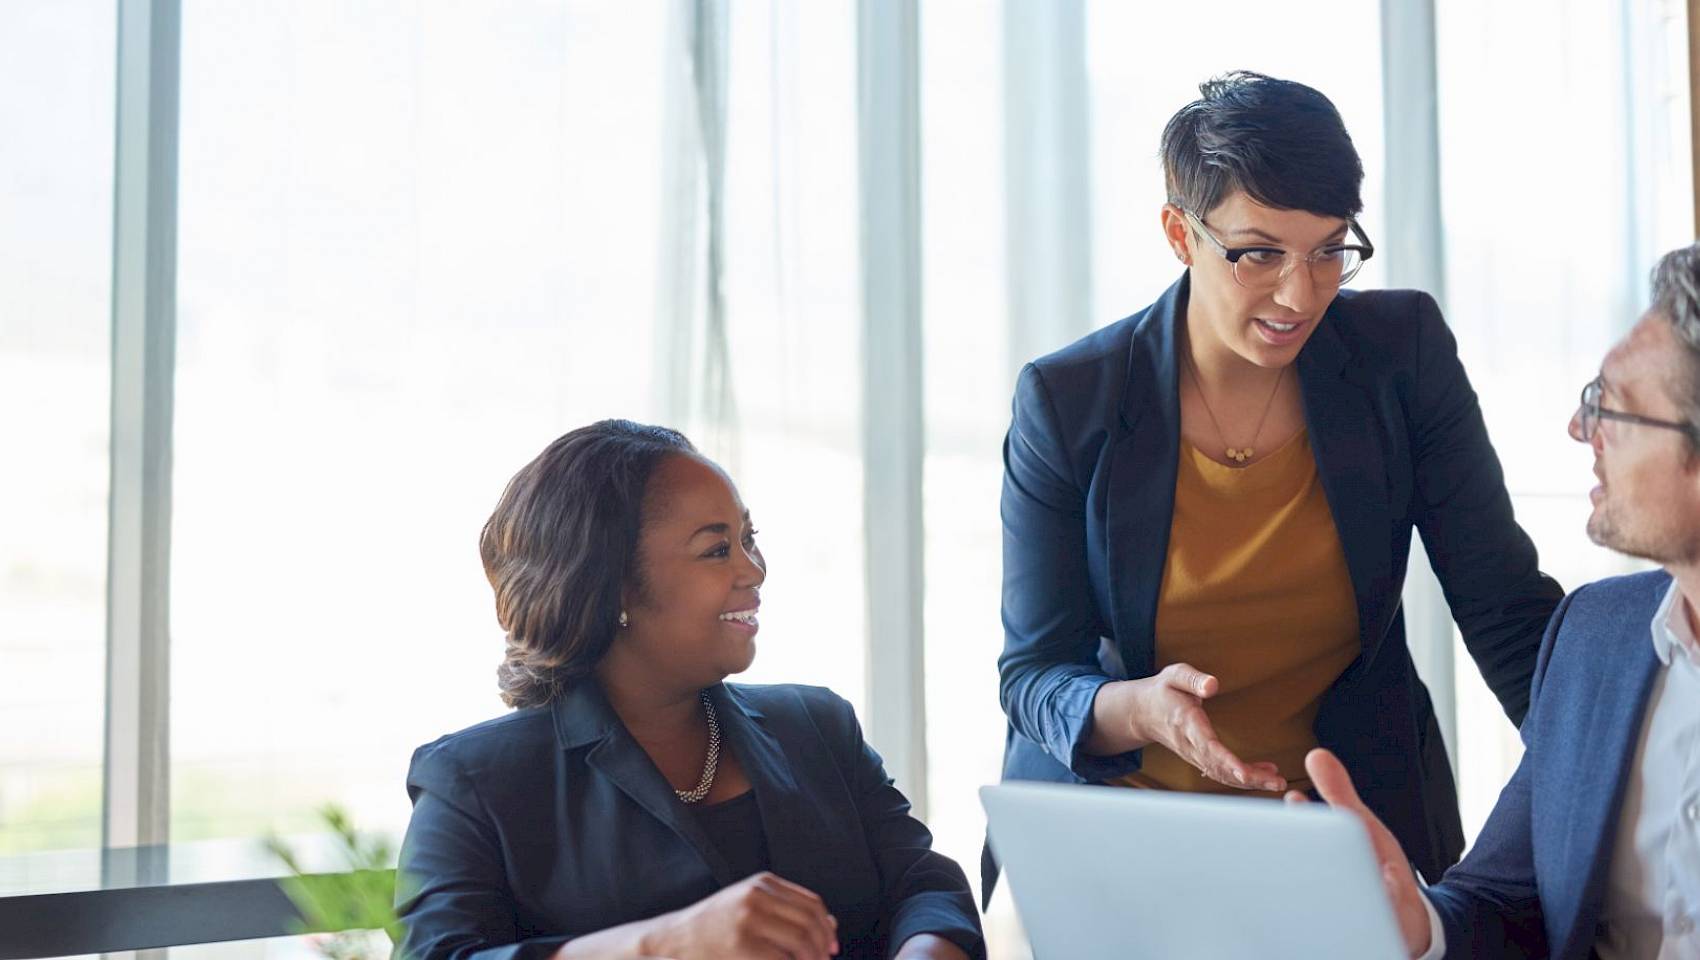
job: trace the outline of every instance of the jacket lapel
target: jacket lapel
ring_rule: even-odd
[[[1115,631],[1130,678],[1153,673],[1156,616],[1172,518],[1179,446],[1179,335],[1190,289],[1185,275],[1153,305],[1132,336],[1121,418],[1124,430],[1111,452],[1110,480],[1106,497],[1107,569]],[[1378,628],[1399,596],[1391,581],[1390,514],[1383,452],[1367,390],[1352,380],[1347,351],[1334,327],[1338,299],[1296,360],[1311,443],[1354,588],[1363,651],[1358,664],[1368,663],[1384,630]]]
[[[1185,274],[1151,306],[1132,334],[1129,350],[1127,378],[1119,414],[1122,430],[1108,454],[1108,482],[1104,497],[1106,541],[1104,548],[1113,633],[1128,677],[1137,678],[1154,673],[1155,623],[1172,519],[1179,447],[1178,336],[1189,294],[1189,278]]]
[[[677,799],[673,789],[638,743],[634,740],[608,704],[597,683],[587,680],[572,685],[557,698],[553,706],[558,736],[563,749],[590,744],[585,762],[617,787],[628,798],[675,833],[698,854],[720,887],[733,882],[730,867],[692,816]]]
[[[765,718],[759,708],[733,688],[719,683],[709,690],[715,701],[727,745],[735,751],[754,792],[761,817],[773,871],[789,877],[796,877],[802,864],[792,862],[792,854],[815,849],[820,841],[806,816],[810,809],[801,799],[791,760],[782,741],[767,728]]]
[[[1566,843],[1563,859],[1567,866],[1555,878],[1541,877],[1543,887],[1550,883],[1559,888],[1542,894],[1547,907],[1574,918],[1569,935],[1554,956],[1587,956],[1604,904],[1607,877],[1614,850],[1625,792],[1647,714],[1648,699],[1661,666],[1648,635],[1652,613],[1631,615],[1618,619],[1623,631],[1617,642],[1625,646],[1611,656],[1601,655],[1596,659],[1605,678],[1586,705],[1587,721],[1578,726],[1579,736],[1564,760],[1575,772],[1565,780],[1576,792],[1563,830],[1536,831],[1536,838],[1547,837]]]
[[[1353,669],[1360,669],[1373,660],[1383,636],[1387,616],[1399,601],[1399,592],[1392,578],[1392,559],[1389,545],[1391,525],[1385,458],[1377,425],[1378,421],[1367,390],[1353,380],[1354,368],[1348,364],[1349,354],[1336,329],[1338,298],[1295,360],[1304,406],[1304,415],[1323,488],[1347,564],[1357,606],[1362,652]]]

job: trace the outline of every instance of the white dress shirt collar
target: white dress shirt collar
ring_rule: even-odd
[[[1655,653],[1662,664],[1668,667],[1676,650],[1681,648],[1695,664],[1700,665],[1700,642],[1696,639],[1685,610],[1685,603],[1678,583],[1673,580],[1651,622],[1651,634]]]

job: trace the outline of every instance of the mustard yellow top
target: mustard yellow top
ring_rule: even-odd
[[[1295,789],[1309,788],[1301,760],[1316,743],[1313,727],[1321,696],[1360,652],[1355,598],[1345,559],[1318,474],[1307,431],[1303,429],[1283,447],[1244,468],[1223,466],[1182,440],[1170,536],[1156,618],[1155,668],[1182,661],[1217,677],[1220,691],[1204,705],[1221,742],[1247,763],[1272,760]],[[1144,748],[1142,769],[1120,781],[1129,786],[1190,791],[1245,793],[1209,780],[1166,748],[1154,745]]]

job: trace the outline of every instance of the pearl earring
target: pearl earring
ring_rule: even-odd
[[[618,623],[621,628],[629,627],[629,619],[628,615],[625,611],[621,611],[618,618]]]

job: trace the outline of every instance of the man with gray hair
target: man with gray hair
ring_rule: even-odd
[[[1570,435],[1593,448],[1597,478],[1586,532],[1598,544],[1659,563],[1663,569],[1594,582],[1566,596],[1548,625],[1535,669],[1530,710],[1521,729],[1526,752],[1470,853],[1435,886],[1421,891],[1395,838],[1360,801],[1342,764],[1325,750],[1312,751],[1305,763],[1316,790],[1328,803],[1360,815],[1371,832],[1390,898],[1412,957],[1550,956],[1559,960],[1700,957],[1700,619],[1700,243],[1666,254],[1653,274],[1653,306],[1607,355],[1569,424]]]

